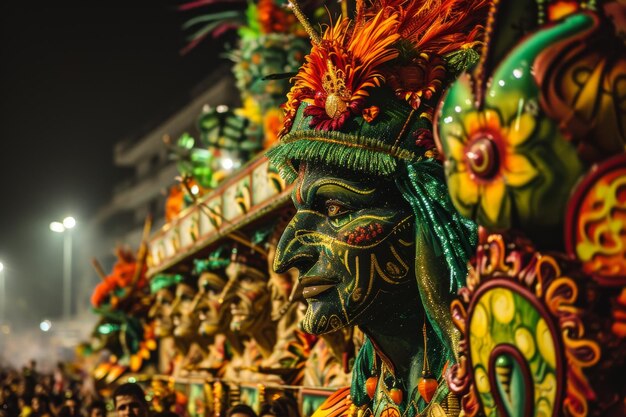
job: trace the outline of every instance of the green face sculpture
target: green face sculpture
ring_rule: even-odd
[[[415,289],[414,261],[415,251],[414,215],[393,181],[336,170],[332,171],[329,167],[303,163],[292,195],[297,212],[287,227],[278,245],[274,266],[276,271],[282,272],[292,267],[299,269],[299,278],[308,307],[303,323],[305,331],[315,334],[322,334],[349,325],[362,324],[373,317],[372,311],[382,311],[386,303],[392,303],[399,292]]]

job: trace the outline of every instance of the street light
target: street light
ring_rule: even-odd
[[[57,233],[64,233],[63,264],[63,315],[65,319],[69,319],[71,314],[71,287],[72,283],[71,276],[72,240],[70,231],[75,227],[76,221],[73,217],[69,216],[62,220],[62,222],[56,221],[50,223],[50,230]]]
[[[41,331],[46,332],[47,332],[52,328],[52,324],[51,321],[46,319],[41,322],[39,326]]]
[[[5,281],[4,266],[2,262],[0,262],[0,324],[5,324],[6,304],[6,288]]]

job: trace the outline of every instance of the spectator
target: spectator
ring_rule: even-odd
[[[299,412],[297,404],[295,400],[290,396],[284,395],[268,403],[264,404],[261,408],[259,415],[259,417],[299,417]]]
[[[117,387],[113,395],[115,409],[118,417],[149,417],[149,408],[145,398],[145,394],[142,388],[137,383],[126,383]]]
[[[6,385],[2,387],[1,395],[2,399],[0,402],[0,410],[2,410],[7,417],[17,417],[19,414],[18,398],[9,385]]]
[[[75,417],[72,413],[70,407],[63,405],[65,406],[62,406],[57,414],[57,417]]]
[[[88,405],[87,410],[87,417],[106,417],[107,413],[106,409],[106,405],[103,401],[97,400],[94,401]]]
[[[50,404],[49,399],[46,395],[42,394],[38,394],[33,397],[31,401],[31,405],[32,409],[31,417],[52,417],[52,414],[50,410]]]
[[[33,411],[30,405],[32,401],[32,399],[25,395],[20,397],[19,396],[18,403],[20,411],[19,417],[29,417],[32,413]]]
[[[80,404],[76,398],[71,391],[65,393],[65,398],[63,403],[63,407],[67,407],[70,414],[66,417],[80,417]],[[59,414],[57,417],[61,417]]]
[[[250,406],[243,404],[238,404],[227,410],[226,417],[258,417],[254,410]]]

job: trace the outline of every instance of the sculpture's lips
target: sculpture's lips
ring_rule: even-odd
[[[338,284],[338,281],[333,279],[319,276],[307,276],[300,279],[300,283],[303,288],[302,293],[303,298],[311,298],[324,292],[334,287]]]

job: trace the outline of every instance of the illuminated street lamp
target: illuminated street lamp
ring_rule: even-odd
[[[0,325],[3,325],[5,321],[6,307],[6,288],[5,281],[4,266],[2,262],[0,262]]]
[[[51,321],[46,319],[41,322],[39,326],[41,331],[46,332],[47,332],[52,328],[52,324]]]
[[[63,315],[65,319],[69,319],[71,314],[71,287],[72,283],[71,274],[72,242],[70,231],[76,226],[76,221],[73,217],[69,216],[62,220],[62,222],[56,221],[50,223],[50,230],[57,233],[64,233],[63,265]]]

